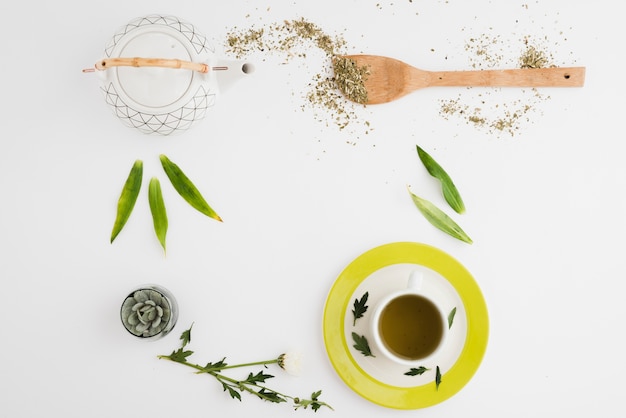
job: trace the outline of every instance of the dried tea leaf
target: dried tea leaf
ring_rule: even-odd
[[[458,190],[448,174],[429,154],[420,147],[416,146],[419,158],[431,176],[437,178],[441,183],[443,196],[453,210],[460,214],[465,212],[465,206]]]
[[[143,172],[143,162],[140,160],[136,160],[130,172],[120,195],[118,202],[116,219],[112,231],[110,241],[112,243],[123,228],[130,216],[134,207],[141,187]]]
[[[412,193],[409,188],[409,193],[414,203],[423,215],[432,225],[451,236],[467,243],[471,244],[473,241],[463,230],[458,224],[442,211],[429,201],[419,197]]]

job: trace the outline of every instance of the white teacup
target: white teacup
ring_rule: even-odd
[[[408,280],[407,288],[394,292],[382,298],[375,307],[371,322],[371,334],[373,338],[373,343],[378,352],[395,362],[412,366],[419,366],[435,356],[441,349],[445,342],[448,329],[447,320],[438,304],[435,295],[422,286],[423,276],[422,271],[413,271]]]

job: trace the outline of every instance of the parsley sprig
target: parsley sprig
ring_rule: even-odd
[[[262,400],[274,403],[280,403],[292,401],[295,410],[311,408],[315,412],[322,407],[333,409],[330,405],[319,400],[322,390],[311,393],[310,399],[290,396],[267,387],[264,383],[275,376],[259,371],[257,374],[250,372],[245,379],[239,380],[226,376],[222,372],[229,369],[256,366],[266,366],[277,363],[282,369],[289,371],[289,363],[288,354],[282,354],[274,359],[263,361],[232,365],[227,364],[225,357],[215,363],[209,362],[204,366],[189,362],[188,359],[194,352],[185,348],[191,342],[191,333],[192,325],[189,329],[183,332],[180,338],[182,342],[180,348],[167,355],[159,355],[158,359],[166,359],[195,369],[198,374],[207,374],[214,377],[222,386],[223,390],[229,393],[231,398],[241,401],[241,393],[248,393]]]

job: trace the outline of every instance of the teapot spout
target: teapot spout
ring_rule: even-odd
[[[220,92],[225,92],[236,82],[245,77],[251,74],[255,71],[255,66],[251,63],[239,60],[224,60],[218,62],[211,66],[211,70],[214,72]]]

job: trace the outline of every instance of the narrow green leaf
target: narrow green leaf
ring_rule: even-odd
[[[207,216],[221,222],[222,220],[220,216],[216,213],[206,201],[196,187],[177,165],[170,160],[163,154],[159,157],[164,170],[177,192],[193,207]]]
[[[436,389],[438,390],[439,387],[442,381],[442,376],[439,365],[436,368],[436,378],[435,376]]]
[[[372,354],[367,340],[365,336],[361,336],[357,334],[354,332],[352,332],[352,336],[353,340],[356,343],[352,346],[356,349],[361,352],[364,356],[369,357],[376,357]]]
[[[450,329],[453,323],[455,315],[456,315],[457,308],[455,306],[451,311],[448,316],[448,323],[449,329]]]
[[[160,243],[164,250],[166,249],[166,237],[168,226],[168,221],[165,207],[163,199],[159,180],[154,176],[149,183],[149,203],[153,219],[154,230]]]
[[[431,370],[430,369],[423,366],[421,366],[417,368],[411,368],[408,372],[404,373],[404,375],[409,376],[414,376],[421,375],[427,371]]]
[[[443,196],[453,210],[460,214],[465,212],[465,206],[458,190],[448,174],[429,154],[420,147],[416,146],[419,157],[430,175],[438,179],[441,183]]]
[[[414,203],[423,215],[432,225],[453,237],[470,244],[473,242],[471,239],[458,224],[442,211],[429,201],[421,198],[412,193],[409,188],[409,193]]]
[[[118,201],[116,219],[112,231],[110,241],[112,243],[123,228],[130,216],[134,207],[141,187],[143,172],[143,164],[141,160],[136,160],[132,167],[125,183]]]

